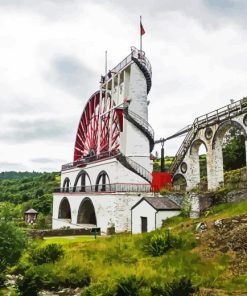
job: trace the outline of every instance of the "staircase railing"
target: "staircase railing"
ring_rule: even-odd
[[[178,168],[182,161],[195,136],[198,129],[193,124],[191,130],[187,133],[185,138],[180,147],[179,148],[179,149],[175,156],[174,161],[174,162],[171,168],[171,172],[174,174]]]
[[[154,145],[154,131],[150,124],[144,119],[140,116],[134,112],[128,109],[130,108],[127,107],[125,108],[124,109],[124,113],[127,119],[130,121],[138,128],[148,137],[150,144],[150,153],[153,149]]]
[[[149,73],[152,78],[152,69],[151,64],[147,58],[146,59],[145,52],[140,50],[139,50],[135,47],[132,46],[131,48],[132,52],[132,58],[136,58],[143,66],[145,66]]]
[[[187,134],[178,151],[175,156],[174,162],[171,171],[174,174],[178,168],[182,161],[196,134],[198,130],[224,121],[235,117],[243,113],[247,113],[247,98],[242,99],[215,110],[211,112],[196,118],[193,123],[191,130]]]
[[[152,180],[152,176],[150,172],[142,166],[130,158],[121,153],[116,156],[116,157],[123,166],[124,166],[138,175],[144,179],[151,184]]]
[[[134,61],[139,67],[143,73],[147,81],[147,94],[150,91],[152,83],[151,79],[152,77],[152,69],[151,64],[145,55],[145,52],[137,49],[136,47],[131,47],[131,53],[119,63],[119,64],[109,71],[110,73],[114,73],[115,75],[125,68]],[[112,76],[107,73],[104,78],[104,81],[108,81],[110,80]]]

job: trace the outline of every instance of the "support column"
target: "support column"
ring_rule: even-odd
[[[222,146],[219,140],[215,142],[215,146],[213,150],[213,154],[214,170],[214,179],[213,177],[214,182],[212,182],[212,189],[215,189],[219,187],[224,184],[224,176],[223,163],[223,159]]]
[[[213,152],[212,148],[208,145],[207,158],[207,175],[208,185],[208,189],[211,190],[215,188],[215,170],[214,159]]]
[[[161,145],[162,149],[161,147],[161,172],[165,172],[165,166],[164,151],[164,142],[162,142]]]
[[[246,164],[245,164],[247,167],[247,139],[245,142],[245,146],[246,160]]]
[[[200,170],[199,157],[198,152],[192,152],[192,153],[187,160],[184,161],[187,163],[188,169],[187,173],[186,173],[187,189],[188,190],[195,188],[200,182]]]
[[[97,149],[96,154],[99,155],[100,153],[100,144],[101,128],[101,115],[102,99],[103,97],[102,92],[103,84],[101,84],[100,88],[99,103],[99,111],[98,126],[98,132],[97,130],[98,134],[97,145]]]
[[[109,122],[109,128],[110,126],[109,135],[109,153],[110,153],[112,146],[112,119],[113,111],[110,111],[109,117],[110,115]],[[111,89],[110,104],[110,109],[113,108],[113,101],[114,85],[114,81],[115,77],[113,74],[112,81]]]

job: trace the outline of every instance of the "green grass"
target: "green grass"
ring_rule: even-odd
[[[62,243],[65,251],[65,256],[54,264],[43,264],[42,266],[32,267],[34,272],[36,272],[45,282],[48,277],[50,282],[63,279],[63,283],[73,275],[76,278],[86,273],[90,275],[91,285],[98,285],[104,283],[105,287],[114,287],[120,278],[130,277],[134,275],[144,279],[148,290],[153,285],[161,285],[183,277],[189,277],[195,287],[216,287],[223,288],[223,281],[228,265],[228,261],[225,255],[220,254],[216,254],[214,259],[206,260],[193,250],[193,244],[188,243],[186,248],[183,247],[170,250],[164,255],[155,257],[149,256],[143,251],[143,244],[150,233],[141,235],[122,235],[110,237],[104,237],[94,240],[94,237],[76,237],[73,239],[69,237],[46,238],[41,244],[56,243]],[[180,237],[189,242],[194,235],[192,231],[187,229],[180,232]],[[235,284],[229,282],[232,290]],[[158,230],[158,234],[167,230]],[[103,296],[108,294],[99,294]],[[29,260],[27,256],[25,260]]]
[[[164,255],[153,257],[145,252],[143,247],[146,243],[146,238],[152,233],[136,235],[125,234],[108,237],[99,237],[95,240],[93,236],[46,237],[42,242],[37,241],[37,247],[40,243],[43,245],[54,243],[62,244],[65,252],[65,256],[55,263],[43,264],[39,266],[32,266],[29,260],[28,252],[23,256],[22,263],[22,268],[18,269],[24,271],[30,268],[39,276],[44,283],[49,280],[49,285],[54,285],[67,284],[71,281],[77,282],[88,274],[90,278],[90,287],[94,293],[86,295],[114,295],[108,291],[113,291],[120,279],[133,277],[142,278],[145,284],[145,291],[142,295],[150,295],[150,287],[155,286],[161,286],[174,280],[185,277],[191,279],[192,283],[194,287],[213,288],[220,289],[228,293],[239,292],[245,292],[247,284],[247,274],[236,278],[229,270],[232,259],[231,254],[225,254],[218,252],[209,257],[201,255],[203,250],[206,251],[208,246],[201,240],[195,240],[195,225],[200,221],[210,221],[218,219],[247,213],[247,200],[241,202],[214,206],[209,212],[207,216],[196,219],[191,219],[187,217],[179,216],[168,219],[165,224],[165,228],[154,232],[153,234],[166,233],[169,227],[171,235],[179,235],[186,244],[184,244],[168,251]]]
[[[245,200],[240,202],[232,203],[227,203],[217,205],[211,208],[208,213],[209,213],[209,217],[213,217],[214,219],[218,219],[223,218],[230,217],[243,214],[247,214],[247,199]]]
[[[43,244],[45,245],[50,244],[54,244],[54,243],[58,244],[62,244],[62,245],[78,243],[90,241],[94,241],[95,240],[94,236],[63,236],[59,237],[44,237],[44,241]],[[99,237],[95,238],[97,239],[101,238]]]

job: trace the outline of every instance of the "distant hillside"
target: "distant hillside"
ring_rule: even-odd
[[[4,172],[4,178],[0,178],[0,203],[7,202],[19,207],[22,213],[28,208],[32,207],[45,215],[51,214],[52,202],[52,194],[55,188],[59,186],[60,181],[60,177],[58,173],[47,173],[27,172],[23,173],[17,172]]]
[[[12,171],[9,171],[5,172],[1,172],[0,175],[0,179],[22,179],[28,177],[33,177],[42,175],[42,173],[40,172],[20,172]]]

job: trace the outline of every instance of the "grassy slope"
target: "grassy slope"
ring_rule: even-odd
[[[86,270],[90,275],[92,280],[91,285],[102,290],[106,285],[110,287],[120,278],[133,275],[144,278],[147,287],[154,285],[158,285],[185,276],[191,279],[195,287],[212,288],[221,289],[224,296],[231,292],[242,292],[247,290],[247,275],[235,276],[229,273],[230,264],[233,254],[225,254],[217,251],[213,256],[209,257],[203,255],[207,250],[207,243],[200,239],[195,232],[196,223],[200,221],[205,221],[211,224],[212,220],[225,217],[233,216],[247,212],[247,200],[239,203],[220,205],[212,208],[208,216],[196,220],[192,220],[188,218],[178,217],[170,219],[166,226],[170,228],[172,234],[177,235],[184,238],[187,242],[186,246],[182,248],[170,250],[164,256],[151,257],[144,253],[142,247],[145,243],[145,237],[150,234],[138,235],[122,235],[110,237],[102,237],[95,240],[87,241],[83,241],[79,238],[75,240],[63,239],[62,243],[66,252],[66,256],[54,265],[48,264],[42,267],[42,272],[46,271],[52,279],[55,274],[66,277],[66,272],[72,270],[77,270],[78,275],[83,274]],[[46,240],[45,244],[57,242],[60,239]],[[147,288],[141,292],[145,295],[151,295]],[[155,231],[154,233],[158,233],[166,231],[166,229]],[[197,246],[193,247],[192,241],[197,241]]]

